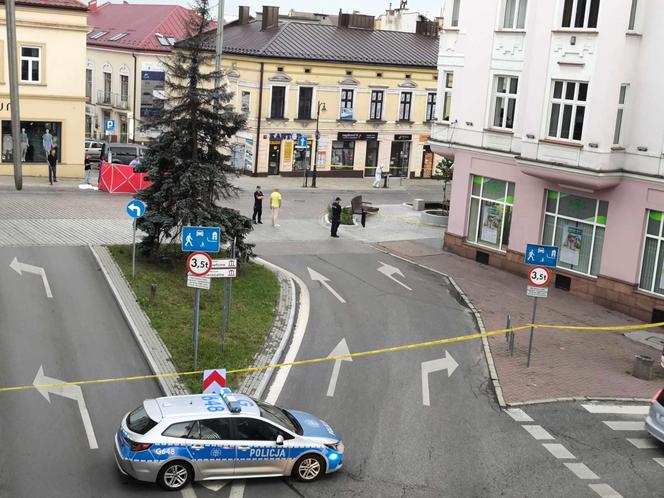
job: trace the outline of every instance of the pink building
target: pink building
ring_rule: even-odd
[[[481,8],[474,8],[470,0],[447,0],[444,7],[445,29],[440,42],[437,122],[433,127],[430,144],[434,152],[454,157],[454,175],[449,224],[444,243],[452,252],[525,275],[524,254],[527,242],[559,246],[559,264],[554,277],[555,285],[646,320],[664,321],[664,234],[663,230],[664,182],[664,68],[656,62],[664,45],[664,2],[657,0],[560,0],[541,2],[522,0],[484,0]]]

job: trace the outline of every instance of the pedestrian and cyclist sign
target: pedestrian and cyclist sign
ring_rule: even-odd
[[[182,230],[182,251],[193,252],[197,251],[214,252],[220,252],[220,227],[185,226]]]
[[[525,263],[529,265],[535,265],[555,268],[557,264],[559,249],[555,246],[549,246],[534,244],[527,244],[525,256]]]

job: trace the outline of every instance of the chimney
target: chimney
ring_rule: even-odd
[[[416,34],[437,38],[439,34],[438,23],[435,21],[424,20],[420,20],[416,22]]]
[[[375,20],[373,16],[354,13],[350,14],[346,14],[340,13],[338,20],[338,27],[359,29],[370,30],[374,29]]]
[[[261,30],[264,31],[274,28],[278,27],[279,21],[279,7],[273,6],[263,6],[262,17],[262,25]]]
[[[248,23],[250,18],[250,7],[248,6],[239,6],[239,10],[238,23],[240,25],[244,25]]]
[[[88,7],[90,12],[95,12],[98,10],[97,5],[97,0],[90,0],[88,3]]]

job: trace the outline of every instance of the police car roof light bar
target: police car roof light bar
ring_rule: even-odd
[[[238,404],[236,399],[232,392],[229,388],[224,388],[220,393],[220,395],[223,400],[231,413],[241,413],[241,406]]]

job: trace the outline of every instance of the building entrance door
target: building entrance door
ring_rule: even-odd
[[[281,154],[281,141],[271,141],[269,146],[268,175],[279,175],[279,170]]]
[[[411,141],[394,141],[391,146],[390,163],[390,175],[398,177],[407,177],[408,173]]]

